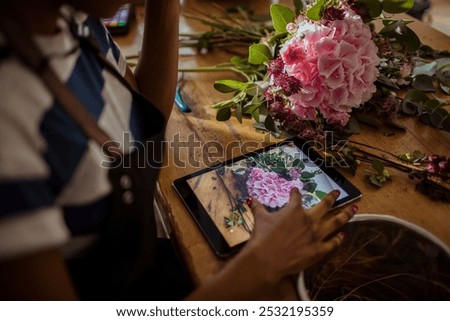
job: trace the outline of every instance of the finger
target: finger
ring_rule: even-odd
[[[354,215],[356,211],[355,212],[355,207],[351,206],[353,207],[349,207],[335,215],[334,215],[323,223],[321,228],[320,235],[322,238],[326,238],[328,235],[333,234],[337,231],[341,229]]]
[[[322,248],[321,248],[323,256],[324,255],[325,255],[339,247],[343,243],[345,238],[345,233],[343,232],[341,232],[339,233],[328,240],[322,243]]]
[[[316,215],[320,218],[322,218],[330,211],[334,204],[336,200],[339,196],[340,194],[339,190],[334,190],[326,195],[321,201],[310,209],[310,213]]]
[[[303,208],[302,207],[302,196],[298,188],[294,187],[295,188],[292,188],[290,192],[290,196],[289,201],[286,207],[288,208],[297,209]]]
[[[255,198],[253,198],[249,197],[248,199],[247,197],[247,203],[248,205],[252,211],[255,218],[256,219],[258,215],[259,216],[263,214],[267,214],[268,213],[265,207]]]

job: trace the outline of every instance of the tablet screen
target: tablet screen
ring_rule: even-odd
[[[214,233],[219,233],[220,237],[226,244],[220,246],[229,249],[236,247],[249,239],[254,223],[252,212],[246,203],[246,199],[250,197],[257,199],[264,205],[269,212],[275,212],[288,203],[291,189],[295,187],[299,189],[302,195],[303,207],[309,208],[317,203],[333,190],[338,189],[341,193],[336,205],[340,205],[349,200],[360,196],[359,191],[332,168],[327,168],[318,154],[294,141],[287,141],[280,144],[243,156],[220,165],[193,174],[176,181],[174,185],[177,190],[184,189],[180,194],[207,237]]]

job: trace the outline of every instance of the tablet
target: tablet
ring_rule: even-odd
[[[289,200],[290,190],[295,187],[301,191],[303,202],[302,206],[306,208],[313,206],[333,190],[338,189],[341,193],[334,206],[339,207],[361,197],[361,192],[332,167],[328,166],[320,155],[308,144],[298,138],[293,138],[204,169],[173,181],[173,186],[216,254],[221,257],[225,257],[239,250],[249,238],[254,224],[252,212],[246,203],[248,197],[258,199],[268,210],[276,215],[276,211],[284,206]]]

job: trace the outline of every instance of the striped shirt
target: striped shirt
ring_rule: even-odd
[[[57,246],[68,253],[76,244],[89,243],[95,235],[96,230],[107,217],[108,199],[111,189],[107,174],[108,170],[100,166],[104,157],[99,147],[85,135],[57,103],[38,77],[12,55],[0,60],[0,260]],[[50,60],[50,64],[61,80],[75,93],[111,139],[122,143],[124,133],[131,133],[132,140],[143,141],[143,129],[133,96],[120,81],[100,64],[94,53],[80,48],[78,41],[71,33],[68,25],[64,19],[59,19],[59,33],[49,36],[34,36],[37,45]],[[75,13],[76,20],[88,27],[100,46],[101,50],[123,75],[126,70],[126,62],[100,20],[91,18],[81,13]],[[0,36],[0,45],[4,46],[6,41]],[[70,8],[64,6],[63,11],[69,12]]]

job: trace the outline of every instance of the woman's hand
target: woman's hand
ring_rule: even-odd
[[[292,189],[290,197],[290,201],[284,208],[274,213],[268,213],[264,206],[256,200],[248,202],[255,216],[255,226],[251,238],[245,247],[234,257],[206,284],[194,291],[187,299],[194,300],[236,300],[273,299],[278,299],[276,288],[284,277],[297,273],[315,263],[342,243],[344,236],[340,230],[356,212],[357,207],[353,206],[333,215],[328,213],[339,195],[337,191],[331,192],[320,203],[308,210],[302,209],[302,197],[297,189]],[[274,294],[275,298],[269,295]]]
[[[257,258],[266,273],[264,280],[270,284],[275,284],[285,276],[297,273],[315,263],[341,244],[344,238],[344,234],[340,230],[354,214],[357,209],[355,205],[334,215],[327,215],[339,195],[339,191],[330,192],[320,203],[310,209],[302,209],[302,196],[295,187],[291,192],[289,202],[285,207],[274,213],[269,213],[261,203],[256,200],[252,200],[248,202],[253,212],[255,219],[255,226],[251,239],[247,245],[247,250],[252,252]]]

